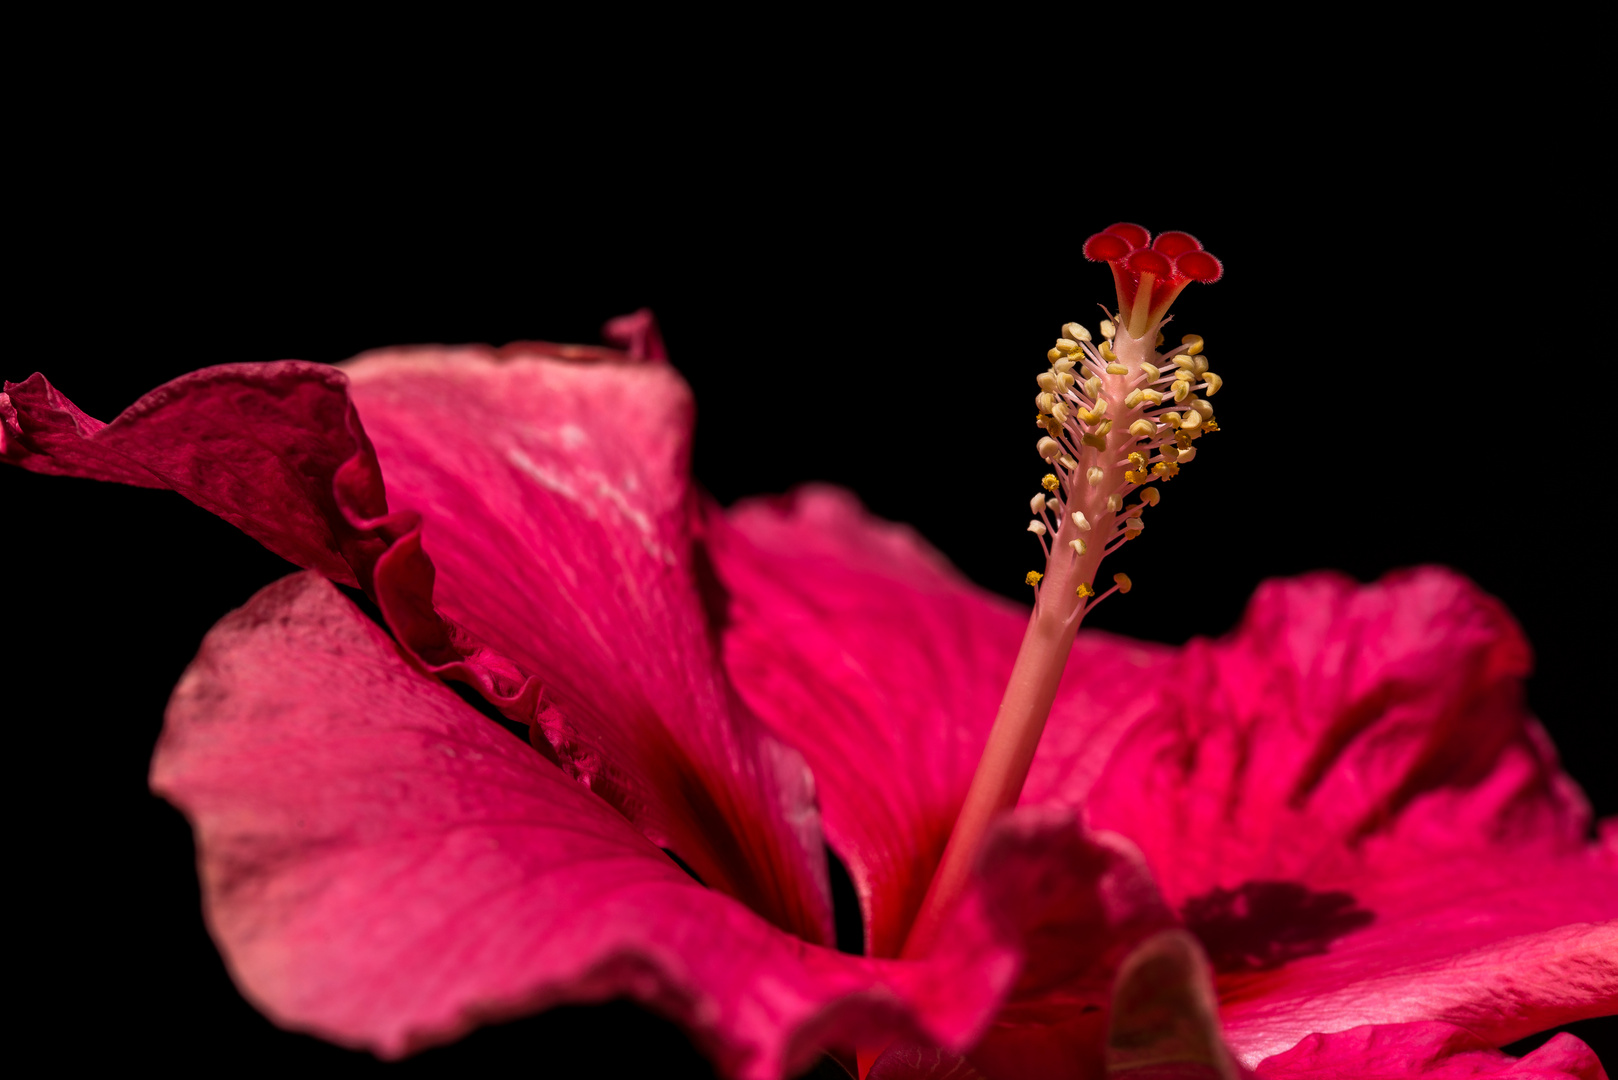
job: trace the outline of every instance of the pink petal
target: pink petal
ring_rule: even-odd
[[[325,365],[291,362],[223,365],[189,373],[147,394],[108,425],[84,414],[39,374],[5,388],[9,400],[0,404],[0,458],[36,472],[105,480],[176,491],[242,529],[278,555],[350,586],[368,582],[369,568],[388,542],[374,529],[355,525],[341,512],[332,479],[344,465],[364,453],[364,437],[348,400],[344,375]],[[347,491],[353,510],[365,517],[381,517],[387,510],[379,479],[370,474]]]
[[[1520,1060],[1503,1053],[1464,1029],[1448,1023],[1428,1022],[1358,1027],[1332,1035],[1312,1035],[1287,1052],[1266,1059],[1256,1067],[1259,1080],[1444,1080],[1479,1077],[1508,1077],[1514,1080],[1607,1080],[1607,1074],[1590,1048],[1572,1035],[1560,1033]]]
[[[516,719],[526,723],[533,715],[539,684],[447,622],[431,606],[433,568],[420,553],[415,514],[390,513],[375,455],[349,399],[346,376],[327,365],[289,362],[222,365],[186,374],[148,393],[108,425],[85,415],[38,373],[0,395],[0,458],[33,471],[173,490],[233,524],[282,557],[347,585],[358,585],[380,601],[394,630],[416,659],[439,674],[469,682]]]
[[[436,568],[433,604],[473,640],[545,683],[543,732],[566,768],[663,847],[673,849],[707,882],[810,941],[831,941],[830,901],[813,780],[801,757],[766,732],[737,700],[718,665],[693,567],[688,464],[692,403],[688,388],[671,366],[573,350],[571,360],[514,345],[505,350],[423,348],[370,353],[347,364],[352,392],[388,481],[390,499],[423,514],[422,544]]]
[[[1128,941],[1164,924],[1168,913],[1128,844],[1087,834],[1069,813],[1021,810],[991,836],[977,882],[956,914],[947,949],[919,964],[867,960],[804,944],[718,892],[698,886],[604,802],[401,659],[392,643],[319,577],[301,573],[270,586],[213,630],[174,695],[153,769],[153,787],[183,808],[196,829],[208,922],[243,992],[279,1023],[393,1057],[455,1036],[481,1022],[558,1003],[629,996],[680,1022],[726,1076],[773,1077],[808,1063],[818,1046],[897,1037],[960,1049],[978,1039],[1032,951],[1049,953],[1023,974],[1082,993],[1108,976],[1094,969]]]
[[[1229,1038],[1249,1064],[1304,1037],[1373,1022],[1449,1020],[1499,1045],[1559,1023],[1618,1010],[1618,964],[1612,919],[1618,915],[1618,859],[1585,841],[1589,813],[1537,725],[1522,709],[1520,682],[1530,660],[1520,633],[1499,604],[1453,574],[1429,568],[1363,587],[1330,574],[1264,586],[1240,629],[1226,640],[1190,644],[1156,712],[1125,736],[1090,795],[1094,819],[1135,839],[1215,961]]]
[[[720,619],[727,670],[743,697],[774,733],[804,752],[816,777],[828,838],[848,865],[864,910],[867,946],[874,956],[895,956],[931,878],[995,713],[1026,622],[1026,611],[970,584],[909,528],[873,519],[846,491],[812,485],[781,499],[745,501],[725,515],[710,511],[706,546],[725,594]],[[1171,651],[1086,633],[1075,650],[1073,670],[1119,672],[1128,677],[1065,680],[1045,738],[1053,760],[1043,744],[1024,803],[1043,802],[1054,790],[1088,784],[1121,731],[1139,715],[1131,680],[1147,683]]]

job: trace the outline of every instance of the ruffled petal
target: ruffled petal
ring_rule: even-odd
[[[1618,859],[1586,841],[1588,810],[1522,703],[1521,680],[1530,663],[1526,643],[1502,606],[1454,574],[1427,568],[1363,588],[1333,574],[1269,584],[1258,593],[1240,630],[1225,640],[1188,645],[1153,713],[1126,734],[1090,795],[1094,821],[1134,838],[1215,963],[1231,1042],[1249,1064],[1304,1037],[1373,1022],[1448,1020],[1498,1045],[1567,1021],[1618,1010],[1618,962],[1611,920],[1618,916]]]
[[[1561,1033],[1521,1059],[1509,1056],[1460,1026],[1438,1022],[1363,1026],[1329,1035],[1312,1035],[1290,1050],[1262,1061],[1255,1071],[1260,1080],[1459,1080],[1463,1078],[1504,1077],[1514,1080],[1607,1080],[1607,1074],[1590,1048],[1571,1034]]]
[[[547,707],[539,726],[562,765],[664,847],[674,850],[704,880],[809,941],[832,941],[829,889],[813,779],[801,757],[764,730],[735,697],[718,664],[693,567],[688,465],[692,402],[688,387],[668,364],[629,362],[620,354],[574,349],[559,357],[528,345],[503,350],[419,348],[369,353],[345,365],[354,398],[388,481],[390,499],[423,515],[422,544],[436,570],[433,604],[473,639],[543,681]]]
[[[391,514],[375,455],[349,398],[347,377],[327,365],[287,362],[221,365],[186,374],[146,394],[109,424],[87,416],[38,373],[0,394],[0,459],[32,471],[172,490],[231,523],[288,561],[364,590],[380,603],[396,635],[423,668],[472,684],[514,719],[527,723],[533,715],[540,685],[443,618],[432,606],[433,568],[419,550],[419,517],[407,511]]]
[[[664,846],[674,849],[707,881],[810,940],[832,939],[826,868],[812,778],[801,757],[766,733],[738,706],[717,667],[690,568],[685,469],[691,407],[687,388],[665,363],[633,363],[609,349],[536,344],[511,347],[507,364],[491,350],[417,351],[398,365],[376,355],[357,365],[404,489],[385,492],[380,466],[342,370],[302,362],[222,366],[188,374],[146,395],[109,425],[84,415],[39,376],[8,387],[0,412],[4,458],[32,470],[170,488],[236,525],[288,560],[369,592],[413,660],[437,675],[469,682],[516,721],[539,724],[569,768]],[[660,354],[655,326],[642,314],[618,329],[650,359]],[[450,561],[441,575],[423,549],[420,509],[434,514],[435,554]],[[632,427],[616,420],[622,393],[646,392]],[[541,675],[551,707],[540,713]]]
[[[772,731],[804,753],[816,777],[828,838],[849,868],[862,904],[868,950],[875,956],[895,956],[920,904],[982,750],[1026,624],[1027,611],[969,583],[910,528],[873,518],[845,490],[811,485],[782,498],[746,500],[724,514],[710,507],[705,541],[719,584],[712,606],[722,637],[726,668],[743,697]],[[1023,799],[1028,806],[1089,783],[1117,737],[1139,713],[1130,680],[1145,679],[1173,653],[1101,634],[1082,634]]]
[[[696,884],[619,815],[524,744],[406,665],[383,635],[321,579],[304,573],[271,585],[214,629],[174,694],[153,768],[153,787],[182,808],[196,827],[207,920],[244,992],[278,1023],[392,1057],[452,1038],[479,1023],[560,1003],[630,996],[683,1024],[726,1075],[774,1077],[809,1056],[817,1039],[870,1012],[880,1028],[906,1030],[903,984],[887,985],[871,963],[810,946],[774,928],[733,900]],[[955,970],[948,975],[973,978],[989,1002],[994,988],[979,971]]]
[[[475,1024],[564,1002],[629,996],[680,1022],[726,1076],[773,1078],[809,1062],[817,1048],[881,1039],[917,1040],[959,1052],[977,1040],[1008,994],[1020,995],[1030,980],[1084,994],[1108,977],[1107,958],[1165,922],[1169,912],[1127,843],[1088,833],[1072,814],[1019,810],[989,836],[983,861],[950,926],[949,947],[919,962],[872,961],[813,946],[780,931],[737,902],[695,883],[608,806],[525,745],[406,664],[386,637],[316,575],[300,573],[269,587],[214,628],[176,690],[153,768],[153,787],[183,809],[196,828],[207,920],[242,990],[278,1023],[392,1057],[455,1037]]]
[[[391,539],[344,516],[334,484],[336,473],[363,451],[363,437],[346,393],[346,378],[328,366],[286,360],[278,363],[221,365],[186,374],[143,396],[110,424],[88,417],[38,373],[19,384],[7,383],[0,407],[0,458],[35,472],[113,481],[138,486],[173,490],[238,527],[285,559],[348,585],[369,584],[369,569]],[[358,515],[375,519],[387,513],[379,479],[368,475],[343,492]]]

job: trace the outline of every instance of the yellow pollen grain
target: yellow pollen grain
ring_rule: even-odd
[[[1037,571],[1029,571],[1025,577],[1025,584],[1032,586],[1037,586],[1044,575]]]
[[[1059,481],[1056,475],[1052,473],[1048,473],[1041,479],[1041,486],[1048,492],[1054,493],[1057,489],[1059,485]]]
[[[1090,598],[1096,596],[1093,589],[1088,583],[1081,583],[1077,586],[1076,593],[1077,596],[1083,598]]]

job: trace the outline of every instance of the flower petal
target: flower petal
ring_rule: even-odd
[[[346,378],[328,366],[286,360],[278,363],[221,365],[189,373],[147,394],[108,424],[85,415],[38,373],[19,384],[7,383],[0,401],[0,458],[38,473],[81,477],[173,490],[244,530],[281,557],[349,585],[359,585],[388,541],[348,520],[340,509],[332,477],[359,452],[364,439],[346,394]],[[387,513],[379,482],[351,490],[355,509],[368,518]]]
[[[516,720],[531,720],[540,686],[441,617],[431,606],[433,568],[420,553],[417,516],[407,511],[391,514],[374,454],[349,397],[346,376],[328,365],[286,362],[221,365],[186,374],[146,394],[109,424],[85,415],[38,373],[0,394],[0,459],[39,472],[172,490],[231,523],[285,559],[344,584],[359,586],[381,603],[393,629],[415,659],[438,674],[471,683]],[[388,586],[383,596],[376,587],[379,573]]]
[[[1509,1056],[1460,1026],[1437,1022],[1362,1026],[1330,1035],[1311,1035],[1292,1049],[1262,1061],[1255,1071],[1260,1080],[1447,1080],[1480,1077],[1508,1077],[1514,1080],[1607,1080],[1607,1074],[1591,1049],[1573,1035],[1561,1033],[1521,1059]]]
[[[688,387],[668,364],[629,362],[616,353],[567,359],[515,345],[505,350],[420,348],[369,353],[345,365],[356,403],[386,476],[391,500],[422,513],[422,544],[436,567],[433,604],[472,639],[543,681],[549,708],[538,718],[545,736],[568,771],[636,823],[657,845],[674,850],[702,879],[809,941],[833,940],[828,880],[812,776],[799,755],[775,739],[741,706],[718,665],[692,563],[689,443],[693,408]]]
[[[13,386],[0,406],[0,455],[31,470],[170,488],[230,521],[283,557],[371,593],[408,653],[430,672],[471,683],[514,720],[535,721],[543,674],[552,700],[570,703],[569,713],[552,707],[539,718],[572,770],[712,883],[812,941],[832,939],[828,886],[812,778],[798,755],[768,735],[734,701],[713,657],[690,569],[684,529],[689,393],[667,365],[628,363],[621,352],[580,346],[524,345],[502,366],[492,350],[461,350],[446,377],[419,353],[392,368],[379,356],[360,364],[379,416],[391,421],[389,447],[407,487],[389,494],[343,371],[299,362],[222,366],[192,373],[151,392],[108,425],[85,416],[38,375]],[[503,384],[535,372],[552,373],[572,387],[539,405]],[[650,394],[631,433],[615,419],[616,391],[638,387]],[[418,508],[434,510],[435,554],[454,557],[449,574],[440,576],[423,549]],[[626,331],[651,358],[658,354],[655,327],[634,319]],[[514,490],[534,496],[541,519],[512,522]],[[533,470],[561,483],[596,484],[573,501],[544,486]],[[530,395],[546,399],[552,388],[542,374],[525,382]],[[473,631],[446,612],[468,609],[484,614]],[[615,504],[622,491],[596,483],[608,475],[639,492]],[[422,400],[478,381],[482,392],[451,393],[447,401]],[[417,398],[400,389],[415,374]],[[597,450],[611,466],[584,460]],[[467,475],[446,475],[450,460]]]
[[[196,829],[208,923],[244,993],[279,1023],[392,1057],[455,1037],[478,1023],[555,1004],[629,996],[680,1022],[726,1076],[772,1078],[808,1063],[818,1047],[897,1037],[961,1050],[981,1035],[1031,952],[1052,951],[1023,974],[1080,988],[1097,983],[1096,960],[1164,923],[1169,914],[1130,846],[1087,833],[1070,812],[1018,811],[991,835],[984,861],[951,926],[950,947],[920,962],[872,961],[813,946],[780,932],[738,902],[696,884],[609,806],[402,659],[387,638],[319,577],[305,572],[270,586],[214,628],[176,690],[153,768],[153,787],[183,809]]]
[[[208,922],[244,992],[279,1023],[392,1057],[457,1036],[478,1023],[559,1003],[631,996],[682,1023],[726,1074],[773,1077],[804,1059],[829,1023],[835,1032],[859,1001],[890,1025],[903,1008],[869,962],[806,946],[721,894],[700,887],[610,808],[521,742],[403,663],[386,637],[315,575],[301,573],[270,586],[215,627],[176,690],[153,767],[153,787],[183,809],[196,827]]]
[[[815,774],[828,837],[849,868],[862,902],[868,951],[877,956],[896,955],[930,880],[979,757],[1023,633],[1028,612],[969,583],[909,528],[875,519],[845,490],[811,485],[782,498],[746,500],[725,513],[710,508],[705,539],[723,594],[715,603],[727,670],[743,697],[771,730],[803,752]],[[1082,634],[1070,670],[1123,672],[1114,682],[1088,682],[1075,674],[1064,681],[1045,738],[1057,750],[1048,764],[1043,744],[1023,803],[1044,802],[1051,792],[1089,784],[1120,732],[1139,715],[1131,680],[1146,680],[1173,652],[1100,634]]]
[[[1498,1045],[1566,1021],[1618,1010],[1618,964],[1612,921],[1618,914],[1618,858],[1584,841],[1589,813],[1536,724],[1522,709],[1521,681],[1530,660],[1520,633],[1500,605],[1454,574],[1427,568],[1363,588],[1333,574],[1269,584],[1256,596],[1241,629],[1225,640],[1190,644],[1155,712],[1125,735],[1090,795],[1094,821],[1135,838],[1214,961],[1231,1042],[1249,1065],[1303,1037],[1372,1022],[1449,1020]]]

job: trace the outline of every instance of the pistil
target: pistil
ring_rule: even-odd
[[[1171,480],[1196,454],[1192,442],[1216,427],[1211,405],[1195,393],[1215,394],[1223,382],[1208,369],[1201,338],[1189,334],[1178,348],[1159,354],[1168,305],[1190,280],[1216,281],[1222,269],[1187,233],[1164,233],[1156,249],[1145,247],[1151,237],[1137,225],[1117,225],[1085,243],[1086,256],[1111,263],[1118,290],[1118,312],[1101,323],[1099,346],[1085,326],[1069,322],[1047,356],[1051,368],[1037,377],[1036,423],[1046,431],[1035,447],[1051,468],[1029,506],[1035,516],[1027,528],[1037,536],[1046,558],[1044,571],[1030,571],[1025,581],[1036,590],[1034,608],[986,745],[945,850],[900,955],[918,959],[931,951],[948,915],[964,889],[981,844],[996,816],[1017,805],[1079,626],[1098,601],[1133,587],[1128,575],[1116,574],[1113,586],[1098,596],[1093,586],[1104,558],[1143,532],[1143,510],[1160,502],[1154,482]]]

